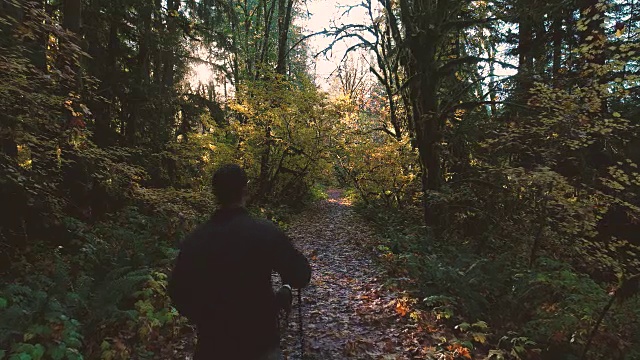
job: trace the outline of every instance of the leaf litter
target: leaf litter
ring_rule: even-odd
[[[281,333],[281,346],[285,360],[328,360],[351,359],[376,360],[442,359],[454,359],[459,357],[435,351],[434,343],[445,342],[449,332],[434,320],[427,319],[426,326],[420,326],[410,319],[411,310],[405,292],[384,285],[389,276],[377,262],[375,249],[379,242],[373,229],[357,215],[340,190],[328,190],[328,199],[315,204],[294,219],[288,231],[295,246],[307,256],[312,266],[312,277],[310,285],[302,291],[302,318],[304,333],[304,358],[301,355],[297,298],[294,298],[294,307]],[[181,345],[172,358],[192,359],[194,333],[184,337]],[[279,277],[274,274],[273,279],[274,290],[281,285]]]
[[[304,339],[304,359],[377,359],[390,360],[426,358],[421,350],[429,345],[422,343],[418,328],[412,327],[404,316],[407,312],[399,300],[404,294],[396,293],[384,286],[386,275],[383,269],[376,263],[374,251],[376,234],[352,209],[339,190],[330,190],[328,199],[318,203],[297,217],[292,223],[288,233],[295,245],[309,258],[313,270],[311,284],[302,291],[302,299]],[[286,360],[300,359],[299,319],[296,300],[294,308],[282,336],[281,344]]]

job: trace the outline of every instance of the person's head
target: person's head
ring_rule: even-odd
[[[212,185],[214,194],[222,207],[227,207],[244,206],[246,200],[248,179],[246,173],[240,166],[233,164],[226,164],[217,169],[212,178]]]

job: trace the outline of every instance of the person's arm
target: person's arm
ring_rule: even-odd
[[[185,250],[181,250],[177,258],[172,272],[169,278],[168,287],[168,292],[174,306],[180,314],[192,321],[197,317],[197,311],[195,301],[196,298],[193,293],[195,286],[195,278],[188,254]]]
[[[287,284],[294,288],[301,288],[305,287],[309,284],[311,277],[311,267],[306,257],[301,252],[296,249],[288,238],[282,232],[278,230],[275,237],[274,260],[274,270],[279,273],[284,284]]]

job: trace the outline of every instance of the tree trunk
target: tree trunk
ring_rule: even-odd
[[[73,42],[81,48],[86,48],[82,43],[81,24],[82,0],[63,0],[63,20],[62,24],[65,29],[74,34]],[[63,59],[66,61],[70,61],[70,67],[74,75],[74,81],[71,81],[67,88],[63,90],[67,93],[71,93],[82,94],[83,86],[82,78],[81,55],[78,54],[78,59]],[[70,112],[66,115],[69,123],[77,119],[75,114]],[[74,99],[73,106],[78,110]]]
[[[158,124],[161,128],[175,130],[175,123],[176,112],[174,99],[176,99],[175,74],[175,68],[177,64],[177,59],[173,49],[180,43],[180,38],[178,34],[179,28],[179,11],[181,7],[181,0],[167,0],[168,15],[166,19],[166,28],[163,39],[168,43],[163,46],[165,49],[162,54],[162,81],[160,93],[161,97],[159,106],[161,110]],[[155,131],[152,134],[153,144],[160,146],[168,137],[167,132]]]
[[[243,16],[244,20],[243,25],[244,25],[243,46],[244,47],[243,51],[245,55],[245,68],[246,74],[252,74],[254,70],[255,66],[253,61],[254,55],[251,48],[251,44],[255,44],[255,39],[252,39],[251,31],[252,29],[252,21],[250,8],[247,0],[245,0],[243,8],[244,12]]]
[[[547,67],[547,39],[544,17],[536,17],[533,22],[534,40],[532,43],[531,56],[532,60],[534,61],[533,74],[543,76]]]
[[[260,172],[258,182],[258,186],[259,190],[258,197],[259,200],[263,200],[267,199],[271,192],[271,185],[270,177],[271,169],[270,165],[272,137],[271,128],[269,124],[265,125],[264,142],[264,148],[261,157],[260,168]]]
[[[81,21],[81,0],[63,0],[63,27],[68,30],[76,34],[80,35]]]
[[[81,0],[65,0],[63,3],[63,28],[73,33],[76,37],[75,41],[78,46],[83,47],[81,41],[82,37],[81,30],[81,20],[82,4]],[[74,68],[73,68],[76,78],[74,86],[74,90],[80,93],[82,86],[82,70],[80,66],[80,61],[78,58],[78,62],[73,63]]]
[[[154,50],[153,59],[153,81],[155,86],[161,86],[162,80],[162,62],[164,54],[160,46],[156,46]],[[162,11],[162,0],[154,0],[154,9],[153,13],[154,21],[154,32],[158,33],[162,33],[164,29]]]
[[[292,14],[292,10],[295,0],[278,0],[278,27],[279,31],[278,46],[278,56],[276,70],[276,74],[285,75],[287,62],[286,61],[288,48],[287,44],[289,28],[290,28]]]
[[[240,86],[242,81],[240,71],[239,57],[241,52],[239,45],[238,20],[235,13],[233,9],[229,9],[228,12],[229,20],[231,24],[231,36],[232,50],[227,59],[229,65],[232,69],[233,79],[233,84],[236,92],[240,90]]]
[[[491,116],[495,118],[497,115],[497,108],[496,104],[497,100],[497,90],[495,89],[496,85],[495,76],[495,64],[492,60],[489,65],[490,66],[489,73],[489,94],[491,103],[490,107],[491,111]],[[488,55],[490,59],[494,59],[496,55],[495,43],[491,42],[488,47],[489,54]]]
[[[110,108],[113,98],[112,83],[115,79],[116,75],[108,70],[110,57],[111,45],[111,32],[114,25],[110,23],[107,32],[107,43],[99,41],[101,32],[106,30],[100,30],[94,27],[87,27],[82,30],[88,44],[87,51],[92,61],[87,62],[87,72],[92,76],[101,79],[98,85],[97,93],[101,94],[100,98],[92,97],[87,97],[88,105],[92,112],[95,123],[92,136],[94,143],[100,147],[104,147],[111,145],[112,131],[110,127],[111,119]],[[101,15],[99,6],[95,6],[95,2],[90,2],[88,6],[83,9],[83,17],[85,22],[91,24],[97,22]]]
[[[145,2],[141,6],[140,15],[142,23],[142,29],[139,40],[138,66],[140,66],[143,85],[148,85],[150,82],[150,77],[151,73],[150,68],[150,45],[152,33],[152,19],[153,5]]]
[[[561,65],[562,47],[562,43],[564,38],[564,33],[562,28],[564,15],[561,11],[560,13],[555,16],[552,26],[553,55],[552,56],[552,76],[555,87],[558,85],[558,81],[559,73]]]
[[[167,92],[172,92],[174,87],[174,77],[175,73],[174,68],[176,60],[172,50],[169,49],[164,52],[163,67],[164,70],[163,75],[163,84]],[[175,36],[175,34],[178,29],[178,21],[173,14],[179,10],[181,2],[180,0],[167,0],[167,6],[170,13],[167,22],[167,36]]]
[[[528,93],[532,86],[532,77],[534,68],[532,52],[533,48],[533,31],[530,16],[529,14],[525,13],[524,9],[521,9],[522,13],[518,24],[519,30],[518,41],[518,45],[517,49],[519,58],[518,79],[518,86],[516,90],[517,93],[516,98],[521,101],[526,101]]]
[[[274,1],[271,2],[271,6],[267,9],[267,2],[268,1],[264,0],[263,3],[265,15],[265,25],[264,29],[263,42],[261,47],[260,66],[263,67],[266,63],[268,58],[268,54],[270,47],[270,42],[271,26],[276,2]],[[259,71],[256,71],[255,79],[258,79],[259,75]]]
[[[412,105],[413,119],[420,161],[422,169],[423,202],[425,221],[426,226],[437,225],[436,211],[431,205],[429,200],[431,192],[440,190],[442,183],[440,145],[442,138],[442,125],[439,114],[439,104],[437,94],[440,84],[437,71],[437,52],[439,44],[443,39],[438,33],[438,21],[448,16],[450,3],[427,0],[415,1],[412,8],[407,0],[400,1],[402,18],[405,27],[409,59],[407,65],[408,78],[412,78],[409,88]]]

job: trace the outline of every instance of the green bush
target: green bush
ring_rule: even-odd
[[[314,202],[320,200],[325,200],[329,197],[326,191],[327,190],[326,186],[316,183],[309,188],[308,202]]]
[[[379,246],[380,258],[391,276],[400,280],[399,286],[421,301],[422,309],[452,326],[457,324],[483,320],[492,327],[485,335],[493,350],[489,354],[491,358],[525,358],[535,352],[544,358],[578,358],[583,350],[599,315],[612,297],[605,286],[573,268],[569,263],[541,256],[532,266],[509,252],[495,253],[470,251],[474,248],[463,243],[438,241],[424,231],[417,214],[367,207],[360,204],[357,209],[377,226],[384,238]],[[619,358],[632,359],[640,350],[638,317],[640,300],[637,296],[624,302],[616,303],[607,314],[595,335],[589,354],[590,359],[606,359],[617,353]]]

